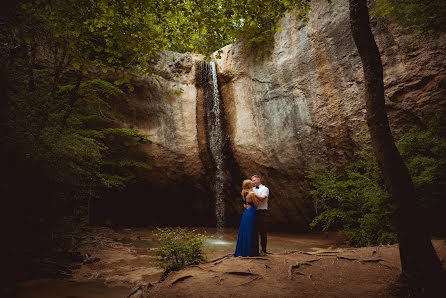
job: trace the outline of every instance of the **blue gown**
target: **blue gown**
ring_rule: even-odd
[[[244,203],[250,205],[251,207],[249,210],[245,209],[242,216],[240,225],[239,230],[238,237],[234,257],[243,256],[256,256],[259,254],[258,251],[259,244],[258,243],[258,233],[255,216],[256,210],[252,202],[246,202],[246,197],[244,197]]]

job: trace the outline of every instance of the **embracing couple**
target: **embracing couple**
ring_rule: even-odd
[[[251,180],[248,179],[243,181],[241,194],[244,204],[244,210],[240,224],[236,248],[234,255],[235,257],[242,256],[255,256],[259,255],[259,246],[258,235],[260,232],[261,242],[261,254],[266,254],[267,235],[266,230],[266,215],[268,204],[269,189],[265,186],[261,184],[261,180],[258,175],[254,175]]]

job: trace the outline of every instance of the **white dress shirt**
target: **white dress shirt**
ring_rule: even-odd
[[[260,184],[258,188],[255,187],[253,188],[254,192],[258,194],[259,195],[268,197],[263,201],[263,202],[259,200],[260,201],[258,207],[255,209],[260,210],[267,210],[268,208],[268,203],[269,189],[265,186],[262,184]]]

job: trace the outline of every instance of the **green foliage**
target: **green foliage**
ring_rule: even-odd
[[[102,110],[110,107],[109,101],[124,92],[113,84],[98,78],[94,78],[80,84],[78,92],[77,106],[72,111],[67,121],[67,131],[71,131],[73,135],[82,136],[85,140],[89,140],[100,145],[102,149],[101,153],[97,160],[100,166],[96,168],[97,172],[93,175],[96,178],[95,185],[101,185],[109,188],[114,187],[121,188],[125,187],[126,183],[136,176],[132,173],[134,168],[139,168],[150,169],[149,165],[142,160],[144,156],[139,157],[133,152],[128,151],[129,148],[142,144],[148,141],[148,136],[141,133],[134,129],[115,127],[116,117]],[[60,87],[57,93],[57,103],[53,108],[62,110],[69,106],[69,102],[74,85],[65,85]],[[61,116],[65,113],[58,113],[59,117],[57,121],[61,121]],[[57,116],[51,117],[56,120]]]
[[[446,31],[446,2],[442,0],[413,0],[409,1],[405,0],[377,0],[375,9],[372,11],[376,15],[385,16],[394,20],[403,27],[411,29],[416,36],[420,35],[422,36],[438,34]]]
[[[409,132],[400,137],[397,143],[397,146],[408,168],[422,206],[427,209],[434,210],[440,207],[446,200],[446,115],[440,113],[428,124],[427,129],[414,128]]]
[[[320,169],[316,172],[309,172],[307,177],[313,189],[311,193],[317,215],[310,225],[313,228],[320,228],[324,231],[332,230],[341,231],[348,237],[350,244],[360,246],[394,243],[397,239],[390,221],[390,212],[387,204],[388,194],[385,192],[378,167],[370,147],[355,153],[355,160],[346,165],[344,175],[338,174],[337,168],[325,169]],[[420,204],[431,218],[425,218],[420,214],[420,219],[430,221],[431,229],[435,231],[444,232],[444,227],[434,225],[442,225],[441,218],[446,206],[446,118],[444,114],[435,117],[428,125],[426,129],[415,128],[400,137],[396,144],[408,168],[416,190]]]
[[[52,218],[57,222],[56,216],[66,217],[65,211],[71,214],[71,210],[60,210],[70,204],[74,209],[83,210],[88,201],[101,197],[107,189],[123,189],[134,178],[136,169],[151,169],[146,160],[146,154],[139,150],[138,146],[147,142],[149,137],[134,129],[119,127],[120,123],[116,115],[108,112],[115,98],[125,92],[112,84],[97,77],[79,84],[76,100],[72,101],[75,85],[69,84],[58,87],[53,101],[51,93],[45,92],[45,86],[36,80],[37,91],[29,92],[20,80],[15,80],[8,91],[9,103],[4,126],[7,130],[2,136],[2,151],[18,171],[30,172],[29,180],[36,183],[33,196],[39,203],[46,215],[36,214],[34,216],[46,218],[46,223]],[[12,176],[2,186],[8,193],[16,193],[21,186],[21,178]],[[76,211],[77,216],[87,216],[85,212],[80,213]],[[21,73],[12,73],[17,77]],[[29,197],[29,193],[22,196]]]
[[[355,160],[346,165],[346,174],[342,176],[338,174],[336,168],[326,169],[321,169],[317,172],[309,172],[307,177],[313,189],[311,193],[314,202],[317,215],[310,225],[313,228],[320,228],[324,231],[334,230],[343,232],[348,238],[349,244],[357,246],[367,246],[372,245],[394,243],[396,239],[390,220],[390,212],[387,206],[388,194],[383,190],[378,167],[370,148],[368,147],[355,154]]]
[[[95,1],[85,0],[75,1],[65,0],[57,1],[42,0],[38,1],[20,1],[16,8],[15,19],[10,18],[7,24],[24,30],[16,30],[16,42],[35,43],[44,43],[49,48],[53,48],[59,63],[68,65],[85,74],[95,70],[92,66],[98,67],[105,72],[109,71],[124,70],[124,66],[137,65],[142,69],[148,68],[147,62],[156,59],[158,51],[162,50],[165,43],[160,24],[161,20],[155,13],[155,1],[119,1],[107,0]]]
[[[27,206],[37,201],[39,207],[25,214],[18,206],[14,207],[21,218],[25,218],[35,227],[41,222],[53,221],[58,225],[58,219],[75,214],[85,216],[85,208],[90,201],[104,196],[110,190],[124,189],[136,176],[136,172],[149,169],[145,153],[140,150],[140,145],[148,142],[148,137],[135,129],[122,127],[121,116],[113,112],[117,98],[132,90],[130,83],[131,72],[150,72],[152,63],[157,60],[157,52],[166,47],[164,32],[160,25],[163,20],[155,11],[156,1],[124,1],[104,0],[100,1],[80,0],[47,1],[21,0],[8,5],[9,13],[1,15],[0,49],[4,54],[0,60],[0,67],[6,99],[2,102],[0,148],[6,165],[14,170],[1,185],[2,196],[13,196]],[[32,192],[22,188],[23,172]],[[109,70],[115,73],[105,75]]]
[[[228,44],[237,41],[243,41],[249,48],[257,51],[260,57],[267,53],[272,45],[275,32],[281,30],[279,22],[287,11],[296,12],[296,18],[308,22],[307,15],[310,10],[310,0],[290,0],[268,1],[257,0],[247,1],[221,0],[191,0],[185,1],[171,0],[161,2],[157,8],[159,14],[163,16],[164,24],[163,28],[165,36],[168,36],[168,48],[175,51],[192,51],[208,55]]]
[[[157,249],[156,253],[160,258],[157,265],[164,270],[163,276],[167,276],[168,273],[172,271],[179,270],[189,265],[195,265],[205,261],[202,250],[205,239],[204,235],[195,233],[194,231],[189,231],[183,228],[166,228],[160,229],[154,235],[157,240],[161,242],[161,246]]]
[[[272,45],[275,32],[281,30],[280,20],[288,10],[305,23],[310,9],[310,0],[248,1],[218,0],[195,0],[181,1],[177,0],[159,1],[142,0],[132,1],[118,1],[110,0],[92,1],[88,0],[74,1],[67,0],[59,1],[41,0],[43,1],[21,0],[15,9],[14,16],[6,19],[6,26],[11,32],[8,37],[12,42],[7,47],[12,48],[17,44],[24,43],[30,45],[42,43],[51,49],[55,68],[70,67],[85,75],[99,69],[104,72],[113,71],[122,71],[126,68],[132,67],[136,71],[151,73],[151,64],[157,60],[157,52],[166,49],[182,52],[192,51],[208,55],[234,41],[244,41],[247,46],[262,53],[269,50]]]

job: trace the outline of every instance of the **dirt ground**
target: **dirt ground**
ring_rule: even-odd
[[[187,268],[178,272],[173,272],[163,281],[141,289],[135,293],[135,297],[141,296],[146,297],[391,297],[390,286],[397,280],[400,270],[398,246],[386,246],[359,248],[346,248],[334,250],[322,250],[315,252],[308,252],[294,251],[281,254],[277,253],[257,258],[235,258],[231,256],[201,265]],[[434,245],[440,258],[444,260],[446,256],[446,246],[444,240],[433,240]]]
[[[82,266],[73,272],[72,278],[66,279],[42,279],[23,282],[16,296],[22,298],[74,297],[78,298],[83,297],[94,298],[105,297],[109,298],[120,297],[127,297],[135,286],[159,281],[162,271],[153,264],[156,259],[155,252],[157,245],[150,229],[127,229],[115,230],[103,227],[90,227],[89,231],[83,236],[81,241],[75,245],[84,259]]]
[[[297,235],[282,233],[271,233],[268,237],[268,248],[273,253],[257,258],[236,258],[232,257],[237,235],[236,230],[227,229],[218,241],[218,245],[211,241],[206,244],[204,251],[209,262],[198,266],[189,267],[177,272],[172,272],[165,280],[160,281],[162,270],[153,266],[156,259],[155,251],[159,244],[155,240],[151,229],[131,229],[113,230],[108,228],[92,227],[90,232],[86,234],[78,245],[78,249],[84,257],[83,265],[69,279],[59,280],[50,279],[30,281],[23,283],[17,297],[199,297],[374,297],[390,297],[389,287],[397,279],[400,272],[398,245],[360,248],[345,247],[338,235],[310,234]],[[446,260],[446,242],[442,240],[433,240],[434,245],[441,260]],[[216,231],[207,229],[198,231],[212,236]]]

